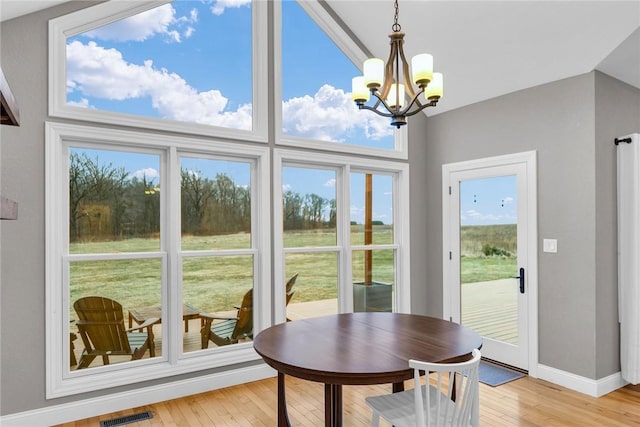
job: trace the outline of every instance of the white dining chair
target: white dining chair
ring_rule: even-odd
[[[372,426],[379,426],[380,416],[396,427],[419,427],[434,426],[438,427],[461,426],[470,426],[477,427],[479,423],[479,394],[478,371],[481,355],[480,350],[474,349],[470,360],[464,362],[444,364],[410,360],[408,365],[414,369],[414,388],[406,391],[377,396],[367,397],[366,402],[372,409]],[[425,385],[421,385],[421,375],[424,372],[430,373]]]

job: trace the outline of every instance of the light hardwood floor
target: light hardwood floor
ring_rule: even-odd
[[[541,380],[525,377],[494,388],[480,384],[480,425],[489,427],[512,426],[579,426],[583,427],[640,426],[640,386],[628,386],[599,398],[590,397]],[[88,427],[99,426],[100,421],[148,410],[153,413],[153,419],[126,425],[131,426],[185,427],[226,426],[276,426],[277,383],[273,378],[136,408],[79,421],[63,424],[62,427]],[[323,385],[294,378],[287,377],[287,396],[290,420],[294,426],[323,426]],[[389,385],[375,386],[344,386],[344,427],[370,425],[370,411],[363,401],[366,396],[387,393],[391,390]]]

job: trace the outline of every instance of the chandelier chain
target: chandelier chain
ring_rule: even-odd
[[[398,0],[395,0],[394,3],[395,12],[394,17],[394,23],[392,26],[392,31],[394,32],[398,32],[401,30],[401,26],[398,22],[399,12]]]

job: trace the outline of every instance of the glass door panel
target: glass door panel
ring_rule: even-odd
[[[461,323],[475,330],[485,337],[516,345],[518,344],[518,287],[514,277],[518,269],[517,258],[518,249],[517,230],[517,177],[512,175],[474,179],[460,181],[460,245]]]

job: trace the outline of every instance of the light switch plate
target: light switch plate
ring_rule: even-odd
[[[543,252],[550,253],[557,253],[557,239],[543,239]]]

